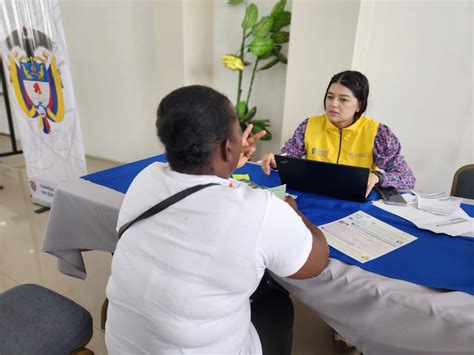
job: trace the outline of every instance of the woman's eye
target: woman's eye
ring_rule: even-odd
[[[349,100],[345,98],[341,98],[342,103],[343,102],[347,102]]]

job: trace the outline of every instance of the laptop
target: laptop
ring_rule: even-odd
[[[370,169],[366,168],[302,159],[279,155],[274,155],[282,184],[286,184],[288,188],[304,192],[361,202],[366,200],[365,196]]]

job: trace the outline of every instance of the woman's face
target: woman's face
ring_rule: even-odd
[[[354,116],[360,109],[358,100],[348,88],[338,83],[333,83],[329,88],[325,100],[325,108],[329,119],[337,128],[343,128],[351,125],[354,121]]]

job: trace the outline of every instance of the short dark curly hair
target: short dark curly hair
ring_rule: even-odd
[[[347,70],[334,75],[331,79],[327,87],[325,95],[323,100],[324,104],[324,108],[326,109],[325,101],[330,86],[334,83],[339,83],[349,89],[357,99],[359,103],[359,111],[354,114],[356,120],[366,111],[368,103],[369,89],[369,83],[367,77],[363,74],[357,71]]]
[[[180,88],[171,92],[160,102],[157,112],[156,128],[158,137],[165,146],[168,162],[174,170],[181,171],[198,170],[207,166],[211,163],[212,145],[223,141],[231,137],[231,125],[236,116],[232,104],[226,96],[208,87],[195,85]]]

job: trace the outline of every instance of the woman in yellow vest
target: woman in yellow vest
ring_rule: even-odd
[[[413,188],[415,184],[415,178],[404,158],[400,153],[401,147],[398,139],[389,127],[365,116],[369,92],[369,84],[367,79],[362,73],[355,71],[345,71],[332,76],[326,91],[324,102],[325,114],[309,117],[300,124],[293,135],[282,148],[281,153],[288,156],[341,164],[371,168],[372,173],[368,177],[367,196],[376,183],[386,187],[391,186],[398,189]],[[262,159],[262,168],[266,174],[270,174],[270,167],[276,168],[274,154],[268,152]]]

